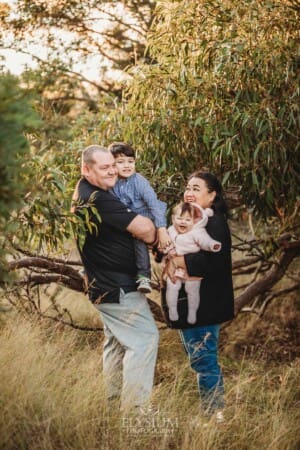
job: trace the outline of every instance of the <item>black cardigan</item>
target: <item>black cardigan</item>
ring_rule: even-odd
[[[214,239],[222,242],[222,248],[220,252],[209,252],[201,250],[197,253],[188,254],[184,256],[188,274],[192,276],[202,277],[200,291],[200,306],[197,313],[197,322],[192,325],[186,322],[187,314],[187,298],[183,287],[179,295],[178,307],[179,321],[170,321],[165,296],[165,288],[162,289],[162,304],[168,326],[172,328],[180,329],[217,324],[230,320],[234,317],[234,302],[232,278],[231,245],[231,237],[229,228],[225,216],[216,213],[214,216],[210,217],[206,228],[209,235]]]

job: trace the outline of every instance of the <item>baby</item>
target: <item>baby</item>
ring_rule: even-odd
[[[169,235],[173,243],[173,247],[166,250],[169,254],[175,253],[178,255],[183,255],[189,253],[194,253],[203,250],[216,252],[221,250],[221,243],[211,238],[205,228],[209,216],[213,216],[213,210],[209,208],[204,210],[199,206],[193,203],[184,202],[179,204],[173,209],[172,222],[173,225],[168,228]],[[191,324],[196,323],[196,314],[200,304],[200,290],[201,278],[193,277],[189,277],[183,269],[178,269],[174,272],[177,279],[174,284],[169,277],[167,280],[166,300],[169,310],[169,317],[171,321],[177,321],[179,318],[177,308],[179,290],[184,282],[188,301],[188,313],[187,322]]]

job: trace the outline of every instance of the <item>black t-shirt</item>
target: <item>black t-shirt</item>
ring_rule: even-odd
[[[96,226],[90,227],[86,226],[86,231],[84,243],[81,249],[78,243],[82,260],[89,282],[89,298],[93,302],[103,295],[101,302],[119,302],[120,287],[126,292],[136,290],[136,269],[134,246],[134,241],[132,236],[126,229],[131,221],[138,215],[129,209],[118,199],[110,192],[92,185],[87,180],[83,179],[79,183],[78,189],[79,203],[85,203],[90,202],[97,211],[100,217],[100,222],[96,215],[92,213],[91,207],[88,207],[90,222]],[[77,208],[78,215],[81,208]]]

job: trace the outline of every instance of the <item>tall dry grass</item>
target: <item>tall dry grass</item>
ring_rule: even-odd
[[[0,326],[0,449],[56,450],[63,449],[91,450],[96,449],[122,450],[149,449],[218,450],[241,450],[245,449],[294,450],[300,448],[300,408],[299,383],[300,367],[299,360],[290,365],[267,367],[258,360],[241,360],[221,359],[226,381],[226,423],[218,426],[212,420],[205,425],[198,411],[198,397],[194,376],[189,367],[176,332],[169,330],[162,331],[156,374],[156,383],[153,397],[158,410],[158,414],[151,416],[121,416],[116,406],[106,404],[102,387],[101,368],[101,336],[56,326],[52,323],[30,321],[21,317],[15,316]]]

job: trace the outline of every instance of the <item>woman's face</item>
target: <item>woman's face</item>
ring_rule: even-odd
[[[194,177],[189,180],[189,181],[185,190],[184,195],[184,201],[198,204],[203,208],[210,208],[216,195],[216,191],[209,192],[206,184],[204,180],[200,178]]]

